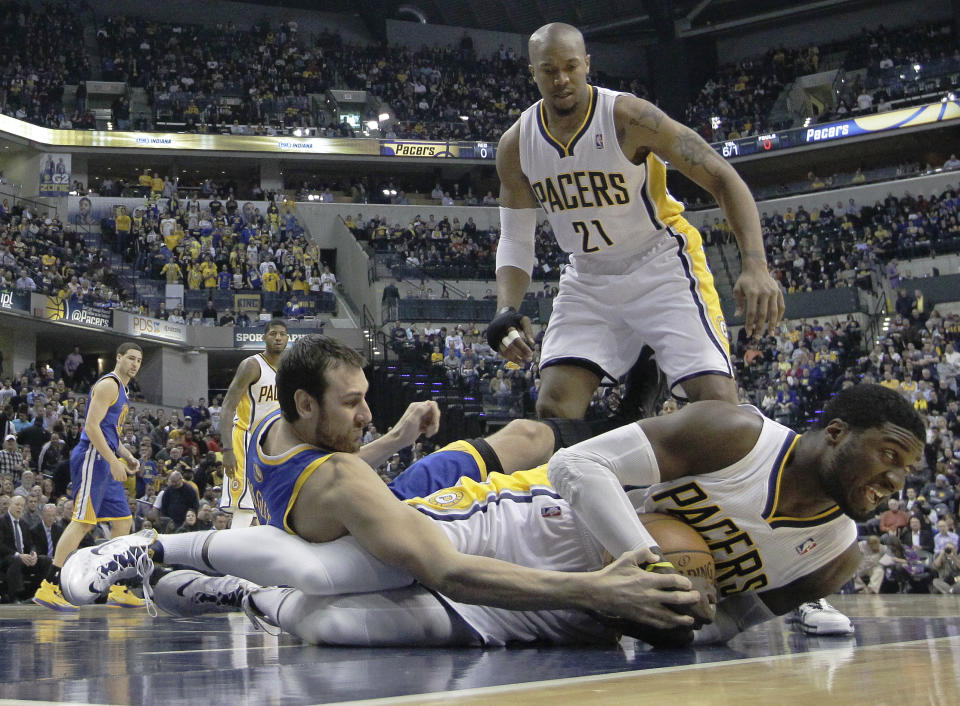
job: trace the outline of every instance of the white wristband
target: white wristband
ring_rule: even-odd
[[[521,338],[520,335],[516,329],[511,329],[501,341],[501,345],[505,348],[510,346],[513,342]]]

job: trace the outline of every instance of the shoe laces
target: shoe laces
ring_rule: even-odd
[[[150,557],[147,547],[133,546],[123,553],[115,556],[114,560],[98,569],[98,577],[105,586],[102,588],[113,584],[116,574],[132,568],[141,582],[144,596],[145,606],[149,615],[156,618],[158,613],[153,600],[153,592],[150,579],[154,569],[154,562]]]
[[[255,604],[252,599],[255,594],[263,590],[260,586],[252,589],[245,589],[242,601],[242,607],[246,615],[257,630],[260,630],[272,636],[279,636],[282,632],[282,628],[269,621],[266,616]]]

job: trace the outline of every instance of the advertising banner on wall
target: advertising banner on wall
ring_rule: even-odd
[[[43,313],[43,318],[52,321],[62,321],[97,328],[111,328],[112,322],[112,311],[99,309],[74,303],[59,297],[47,296]]]
[[[24,292],[0,289],[0,311],[12,311],[29,312],[30,296],[29,292]]]
[[[261,295],[258,293],[248,293],[244,294],[234,294],[234,311],[238,314],[242,312],[250,314],[255,314],[259,313],[261,306]]]
[[[261,327],[234,327],[234,348],[251,349],[265,349],[265,344],[263,338],[265,328]],[[289,340],[289,344],[305,336],[322,332],[321,328],[293,327],[288,327]]]
[[[52,197],[59,197],[68,195],[71,184],[71,154],[47,154],[42,156],[39,177],[39,196]]]
[[[187,325],[140,315],[129,315],[127,319],[126,333],[130,335],[155,338],[182,343],[186,341],[187,335]]]

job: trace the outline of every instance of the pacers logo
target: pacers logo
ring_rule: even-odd
[[[46,304],[44,316],[47,320],[58,321],[66,318],[66,304],[62,298],[49,296],[46,299]]]
[[[458,490],[445,490],[429,498],[429,502],[440,507],[451,507],[457,504],[463,499],[464,495],[462,491]]]

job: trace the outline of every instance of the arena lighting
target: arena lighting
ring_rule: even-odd
[[[460,119],[464,121],[468,121],[469,120],[469,116],[463,115],[459,115]]]
[[[378,114],[378,119],[381,123],[390,119],[390,114],[386,112]]]
[[[397,195],[397,191],[393,189],[383,189],[383,191],[382,192],[384,196],[395,196]]]
[[[710,119],[712,129],[717,129],[721,124],[721,118],[718,116],[712,116]]]
[[[918,63],[915,63],[913,66],[914,71],[918,73],[919,73],[922,67],[922,65]]]
[[[293,132],[294,137],[300,137],[304,134],[300,128],[296,128]]]
[[[378,121],[374,120],[370,120],[365,123],[366,126],[368,130],[375,130],[379,128],[379,124]]]
[[[808,116],[804,121],[803,126],[803,127],[807,127],[810,125],[811,121],[811,117]]]

